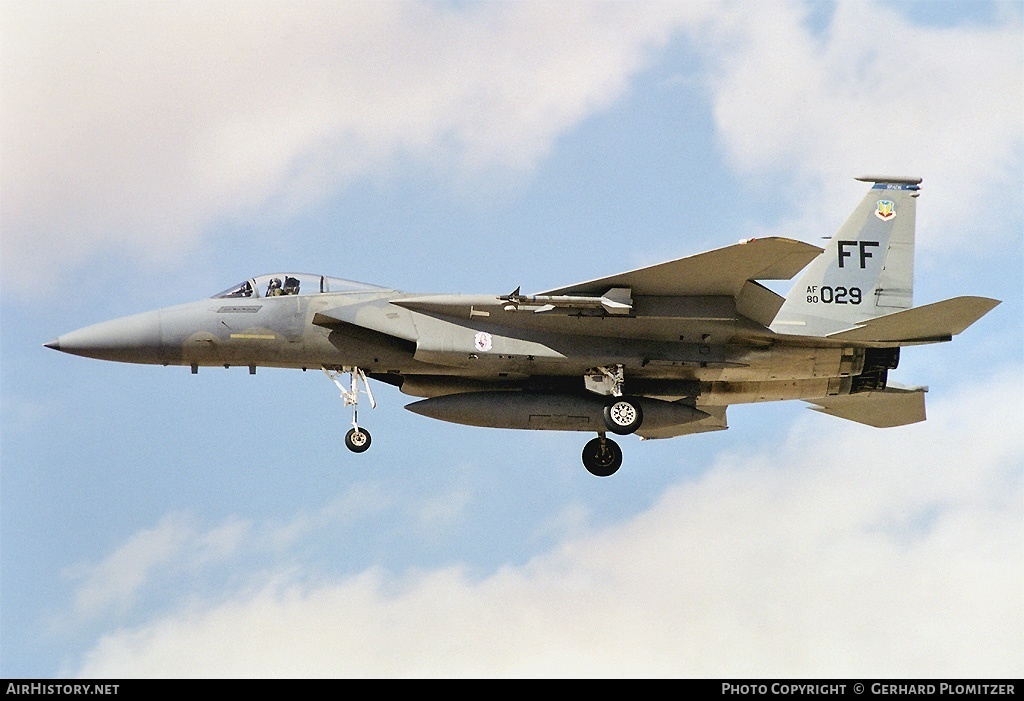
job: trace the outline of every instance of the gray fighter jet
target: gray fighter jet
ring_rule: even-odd
[[[612,475],[622,463],[622,452],[608,433],[658,439],[727,428],[726,409],[730,404],[799,399],[828,414],[877,427],[899,426],[925,420],[924,387],[904,387],[888,380],[904,346],[950,341],[1000,302],[982,297],[960,297],[918,307],[912,305],[915,217],[920,178],[862,177],[872,188],[824,249],[787,238],[750,239],[731,246],[637,270],[532,294],[425,295],[317,275],[283,273],[253,277],[205,300],[118,319],[71,332],[45,346],[64,352],[112,361],[189,366],[194,374],[200,366],[264,366],[323,370],[341,390],[345,406],[352,406],[352,426],[344,441],[357,454],[370,446],[370,433],[357,422],[361,394],[375,407],[368,379],[391,384],[420,399],[405,408],[444,421],[484,427],[594,432],[583,451],[583,465],[596,476]],[[757,281],[789,279],[804,272],[784,299]]]

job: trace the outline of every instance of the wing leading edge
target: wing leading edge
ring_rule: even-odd
[[[611,288],[631,288],[634,295],[672,296],[721,295],[737,297],[747,282],[754,280],[790,280],[821,253],[822,249],[807,243],[779,237],[770,237],[761,239],[752,239],[730,246],[691,256],[602,278],[579,283],[541,293],[545,295],[602,294]]]
[[[854,328],[829,335],[827,338],[848,341],[886,342],[904,345],[948,340],[962,332],[999,304],[1000,300],[971,296],[963,296],[913,308],[868,320]]]

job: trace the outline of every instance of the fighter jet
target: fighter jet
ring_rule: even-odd
[[[120,362],[190,366],[193,374],[204,366],[321,369],[337,385],[353,417],[344,444],[358,454],[370,447],[370,434],[357,420],[361,395],[375,406],[369,380],[387,383],[420,400],[405,406],[415,413],[448,422],[494,428],[595,432],[581,456],[591,474],[608,477],[621,467],[622,450],[608,434],[658,439],[726,429],[729,404],[802,399],[817,411],[876,427],[894,427],[925,420],[925,388],[888,381],[903,347],[949,341],[1000,303],[996,300],[968,295],[917,307],[912,305],[916,207],[921,178],[866,176],[869,191],[824,249],[785,237],[760,238],[644,268],[540,292],[472,295],[417,294],[320,275],[281,273],[253,277],[203,300],[109,321],[68,333],[45,345],[62,352]],[[758,281],[790,279],[804,271],[784,298]]]

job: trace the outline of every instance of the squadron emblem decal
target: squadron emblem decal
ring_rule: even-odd
[[[491,350],[492,346],[492,338],[491,334],[484,332],[478,332],[475,336],[475,348],[482,352],[487,352]]]
[[[893,201],[887,200],[881,200],[877,202],[875,214],[878,218],[884,221],[887,221],[895,217],[895,205]]]

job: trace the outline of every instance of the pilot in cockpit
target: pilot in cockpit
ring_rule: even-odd
[[[288,295],[299,295],[300,281],[294,277],[286,276],[285,279],[283,289],[283,294]]]
[[[266,296],[268,297],[286,294],[282,286],[281,279],[276,277],[271,279],[268,285]]]

